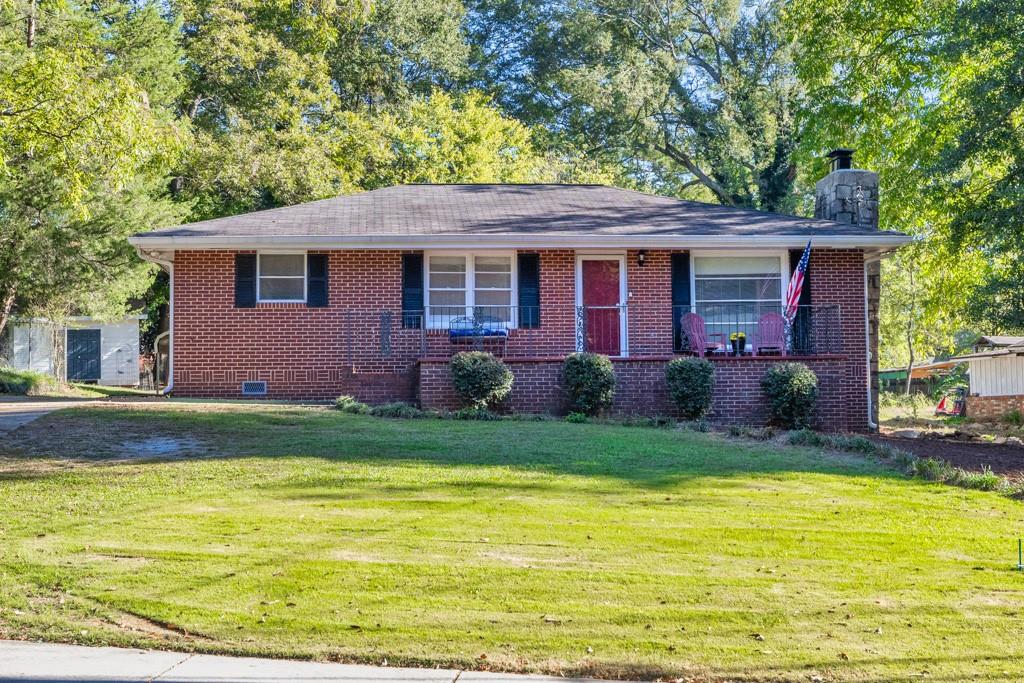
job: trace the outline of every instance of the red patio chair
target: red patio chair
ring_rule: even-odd
[[[760,350],[777,350],[781,355],[786,356],[785,327],[785,318],[778,313],[770,312],[761,316],[757,324],[753,344],[753,355],[759,355]]]
[[[680,319],[681,330],[689,348],[699,356],[704,357],[707,351],[724,351],[726,347],[725,333],[707,333],[704,319],[696,313],[689,312],[682,315]],[[709,337],[720,337],[720,342],[711,341]]]

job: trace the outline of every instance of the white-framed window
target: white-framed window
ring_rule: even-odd
[[[515,255],[511,252],[495,252],[461,253],[439,252],[426,254],[425,281],[425,303],[428,328],[447,329],[454,324],[465,323],[467,319],[479,324],[493,323],[504,328],[514,327],[514,306],[516,299]]]
[[[257,256],[257,299],[261,302],[305,302],[307,297],[306,286],[306,252],[260,252]]]
[[[714,334],[723,333],[727,339],[734,333],[743,332],[748,346],[752,344],[758,321],[765,313],[781,313],[788,277],[784,264],[787,257],[787,252],[741,253],[694,252],[692,256],[691,273],[694,311],[704,319],[707,331]]]

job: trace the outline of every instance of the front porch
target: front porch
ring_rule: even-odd
[[[759,424],[768,419],[759,382],[771,365],[785,360],[806,363],[819,377],[818,425],[834,430],[855,429],[843,391],[849,389],[848,356],[842,352],[839,306],[800,306],[792,325],[787,326],[781,347],[761,347],[765,335],[759,328],[760,320],[779,315],[779,308],[717,305],[713,308],[637,305],[610,307],[576,307],[560,308],[478,307],[464,315],[429,315],[424,311],[343,311],[346,364],[351,370],[344,379],[359,400],[378,401],[382,377],[405,376],[403,396],[426,409],[457,410],[460,406],[449,376],[449,359],[459,351],[485,350],[503,359],[516,377],[511,395],[500,409],[506,412],[560,414],[564,412],[561,372],[566,355],[579,351],[602,353],[611,356],[618,381],[612,412],[621,415],[676,416],[676,409],[667,394],[664,365],[674,358],[699,352],[679,322],[686,313],[703,319],[708,341],[704,356],[716,365],[716,385],[711,420],[723,424]],[[745,340],[731,343],[738,332]],[[386,370],[406,368],[396,375]]]
[[[839,305],[798,306],[787,324],[781,304],[718,304],[699,306],[643,305],[576,306],[544,309],[543,314],[539,307],[479,306],[454,312],[348,310],[343,313],[345,346],[353,363],[367,354],[377,354],[382,360],[400,354],[422,359],[446,359],[463,350],[484,350],[507,360],[561,357],[577,352],[599,353],[614,358],[637,358],[682,355],[700,355],[713,359],[753,357],[807,357],[834,356],[842,353]]]

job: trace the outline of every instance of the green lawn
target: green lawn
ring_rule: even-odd
[[[1017,537],[1024,533],[1024,504],[997,495],[913,481],[857,458],[671,430],[542,422],[397,421],[288,407],[184,406],[170,404],[128,410],[94,407],[56,413],[0,441],[0,452],[21,452],[0,460],[0,635],[91,643],[142,644],[211,651],[390,663],[614,675],[706,676],[718,680],[1021,680],[1024,657],[1024,574],[1014,571]],[[118,456],[153,439],[174,439],[201,456],[155,461],[87,462],[81,458]]]

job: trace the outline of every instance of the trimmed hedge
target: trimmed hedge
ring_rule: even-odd
[[[508,396],[513,386],[514,377],[507,365],[490,353],[479,351],[468,351],[455,354],[450,361],[450,372],[455,391],[467,407],[481,409],[494,405]]]
[[[613,365],[607,356],[591,353],[574,353],[567,357],[563,366],[563,386],[566,396],[570,413],[580,413],[586,415],[595,415],[612,404],[616,383]]]
[[[676,405],[684,418],[692,420],[704,417],[711,409],[714,384],[714,365],[704,358],[689,357],[672,360],[666,366],[666,379],[669,395]]]
[[[772,366],[761,380],[761,385],[767,398],[771,422],[785,428],[798,429],[809,426],[818,395],[818,384],[816,375],[807,365],[795,362],[783,362]]]

